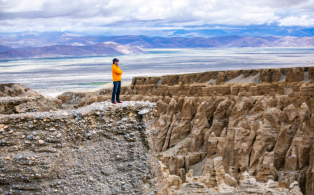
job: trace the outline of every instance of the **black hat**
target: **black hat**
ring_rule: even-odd
[[[113,59],[113,63],[117,61],[119,61],[119,59],[115,58]]]

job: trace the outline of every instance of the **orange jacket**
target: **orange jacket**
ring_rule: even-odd
[[[117,81],[121,81],[121,76],[123,73],[123,72],[120,68],[120,67],[114,64],[112,66],[112,72],[113,82]]]

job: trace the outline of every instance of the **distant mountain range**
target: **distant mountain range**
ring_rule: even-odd
[[[242,36],[238,35],[220,36],[216,36],[208,38],[200,37],[193,37],[189,38],[179,37],[160,37],[136,36],[81,36],[69,33],[51,32],[52,33],[30,34],[0,36],[0,52],[5,50],[4,46],[12,48],[31,47],[40,47],[58,45],[81,46],[90,46],[105,42],[113,42],[124,45],[137,46],[144,48],[184,48],[207,47],[312,47],[314,46],[313,42],[314,36],[306,37],[278,36],[267,36],[263,37],[255,36]]]
[[[57,45],[40,47],[30,48],[24,48],[14,49],[10,48],[6,51],[0,52],[0,59],[5,59],[28,58],[37,58],[54,57],[85,56],[108,55],[126,54],[141,53],[146,52],[137,47],[123,45],[112,42],[107,42],[91,45],[86,46],[74,45]],[[5,47],[0,46],[0,49]]]
[[[145,52],[139,48],[197,48],[220,47],[314,47],[314,36],[310,37],[296,37],[286,36],[282,37],[278,36],[254,37],[248,37],[236,35],[226,36],[219,36],[207,38],[197,37],[188,38],[176,37],[172,37],[168,38],[162,37],[132,36],[112,36],[108,37],[104,36],[82,36],[66,33],[43,33],[45,34],[37,35],[31,34],[25,35],[0,37],[0,59],[23,58],[57,57],[60,56],[88,56],[114,54],[122,54],[141,53]]]
[[[12,48],[6,46],[0,45],[0,52],[2,52],[12,50]]]
[[[186,29],[188,30],[183,29],[179,29],[174,32],[173,32],[172,36],[183,37],[207,37],[207,38],[215,36],[227,36],[232,35],[249,36],[254,37],[277,36],[283,36],[306,37],[310,37],[314,36],[314,28],[287,27],[269,26],[250,26],[249,28],[245,27],[240,27],[216,29]]]
[[[108,37],[101,37],[95,38],[92,40],[96,42],[100,40],[103,41],[103,40],[115,42],[121,44],[133,46],[138,46],[144,48],[193,48],[216,47],[314,47],[314,37],[273,37],[275,36],[267,37],[246,37],[235,35],[231,36],[223,36],[207,38],[198,37],[188,38],[171,37],[171,38],[156,37],[136,36],[130,36]],[[91,37],[81,40],[83,43],[83,40],[91,40]],[[76,42],[80,42],[77,39]]]

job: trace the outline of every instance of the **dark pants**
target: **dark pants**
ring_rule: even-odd
[[[116,99],[118,103],[119,101],[120,103],[119,94],[120,96],[121,86],[121,81],[117,81],[113,82],[114,87],[113,85],[112,102],[113,104],[115,101]]]

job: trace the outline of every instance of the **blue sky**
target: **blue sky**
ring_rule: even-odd
[[[206,30],[209,37],[212,35],[209,31],[236,34],[240,31],[249,31],[247,30],[263,31],[265,36],[270,35],[280,35],[280,31],[293,32],[303,29],[313,32],[314,24],[314,0],[157,0],[53,0],[0,0],[0,32],[4,33],[9,32],[48,32],[53,31],[72,32],[86,34],[127,35],[136,35],[141,34],[151,36],[183,36],[206,36]]]

